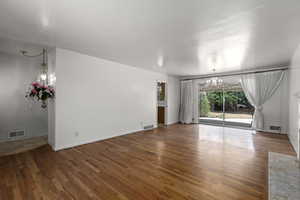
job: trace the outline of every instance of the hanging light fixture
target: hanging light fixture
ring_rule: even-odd
[[[38,82],[43,85],[45,85],[45,86],[49,84],[48,70],[47,59],[47,49],[44,48],[41,53],[34,55],[29,55],[27,51],[22,50],[21,53],[23,56],[28,57],[37,57],[41,56],[43,57],[43,61],[41,65],[41,71],[37,78],[37,82]]]
[[[38,54],[34,55],[30,55],[25,51],[21,51],[21,55],[28,57],[37,57],[41,56],[43,57],[43,61],[41,65],[41,71],[38,76],[37,80],[31,83],[25,97],[26,97],[33,100],[34,101],[38,101],[42,103],[41,106],[43,108],[47,108],[47,105],[48,99],[54,99],[55,95],[55,91],[53,86],[56,79],[54,74],[48,76],[47,54],[47,49],[44,48],[42,52]]]
[[[206,81],[206,85],[210,87],[218,87],[218,88],[222,86],[223,82],[223,80],[218,78],[219,77],[216,77],[212,78]]]
[[[213,78],[206,80],[206,87],[210,88],[214,88],[219,89],[223,87],[223,80],[217,77],[213,77]],[[216,71],[214,67],[213,72],[214,72]]]

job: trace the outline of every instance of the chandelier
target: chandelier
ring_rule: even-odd
[[[213,78],[206,80],[206,84],[204,85],[208,88],[213,89],[219,89],[223,87],[223,80],[217,77],[213,77]],[[216,69],[214,68],[212,70],[215,74]]]
[[[30,99],[34,101],[38,101],[42,103],[41,106],[43,108],[47,108],[47,105],[48,99],[54,99],[55,95],[54,84],[56,79],[54,74],[48,75],[47,54],[47,49],[42,49],[44,50],[40,53],[35,55],[31,55],[26,52],[28,51],[21,51],[21,55],[28,57],[37,57],[41,56],[43,57],[43,61],[41,65],[41,70],[36,81],[32,82],[27,92],[25,97]]]
[[[206,87],[211,88],[216,88],[218,89],[223,87],[223,80],[217,77],[214,77],[208,80],[206,80]]]
[[[29,55],[27,51],[22,50],[21,53],[23,56],[28,57],[37,57],[42,56],[43,61],[42,61],[40,74],[38,76],[36,81],[43,85],[52,85],[55,80],[53,79],[56,79],[54,75],[48,75],[48,65],[47,61],[48,61],[47,53],[47,49],[44,48],[41,53],[39,53],[35,55]]]

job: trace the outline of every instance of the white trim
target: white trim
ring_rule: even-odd
[[[298,160],[299,158],[299,152],[298,154],[296,146],[294,142],[296,142],[295,139],[297,138],[293,138],[291,134],[287,134],[288,136],[288,138],[290,142],[291,143],[294,150],[297,154]]]
[[[180,122],[178,121],[174,122],[171,122],[167,123],[168,126],[178,124]]]
[[[137,129],[139,130],[135,130],[123,133],[109,137],[105,137],[89,140],[88,140],[81,142],[70,144],[65,145],[60,147],[52,147],[54,151],[58,151],[71,148],[74,147],[87,144],[98,142],[103,140],[110,139],[116,137],[122,136],[135,133],[145,131],[142,129]],[[154,128],[156,128],[155,126]]]
[[[298,120],[297,125],[297,133],[295,138],[292,136],[294,135],[289,133],[288,136],[289,140],[292,145],[294,149],[297,154],[297,159],[300,160],[300,119],[296,119]],[[299,116],[300,112],[300,92],[298,92],[294,94],[295,99],[296,97],[297,105],[297,116]],[[295,144],[297,143],[298,145]],[[297,147],[299,148],[296,148]]]
[[[149,131],[149,130],[139,129],[131,131],[116,135],[110,137],[106,137],[90,140],[83,142],[76,143],[65,145],[61,147],[52,147],[54,151],[58,151],[67,149],[87,144],[98,142],[109,139],[121,136],[123,136],[136,133],[141,133],[145,131]],[[179,121],[177,122],[170,123],[168,124],[169,126],[179,123]],[[158,126],[154,125],[154,128],[150,130],[152,130],[159,128],[158,127]]]

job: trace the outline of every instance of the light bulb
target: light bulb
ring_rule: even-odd
[[[45,81],[47,78],[47,74],[41,74],[40,77],[42,81]]]
[[[56,81],[56,78],[54,74],[50,74],[49,79],[49,83],[50,85],[54,85]]]

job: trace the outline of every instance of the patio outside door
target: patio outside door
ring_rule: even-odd
[[[223,124],[224,120],[224,114],[223,109],[224,111],[224,107],[223,100],[224,102],[223,94],[223,90],[206,90],[204,91],[199,91],[199,122],[210,123],[219,124]]]
[[[236,85],[229,87],[225,85],[218,89],[214,89],[202,87],[199,87],[199,103],[198,111],[199,115],[199,123],[205,123],[222,125],[226,125],[244,127],[251,127],[253,117],[254,109],[248,101],[242,89],[238,83]]]

